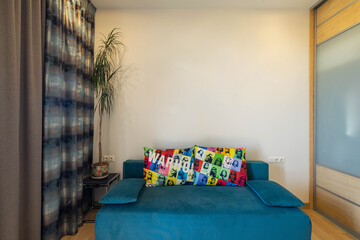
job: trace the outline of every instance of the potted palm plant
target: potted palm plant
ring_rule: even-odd
[[[112,111],[115,92],[115,85],[117,80],[115,76],[121,68],[121,66],[117,60],[118,55],[121,47],[125,45],[118,39],[121,37],[121,33],[117,29],[113,29],[107,36],[102,35],[99,46],[97,50],[91,78],[96,96],[97,102],[95,106],[95,114],[97,110],[99,114],[99,162],[92,164],[92,178],[99,179],[105,178],[108,176],[109,162],[103,162],[102,155],[102,124],[103,116],[106,112],[110,116]]]

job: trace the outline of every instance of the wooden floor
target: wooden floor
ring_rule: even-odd
[[[307,209],[303,209],[304,212],[311,218],[312,224],[312,234],[311,239],[314,240],[349,240],[355,239],[352,237],[348,234],[321,215],[315,211],[313,210]]]
[[[60,239],[63,240],[95,240],[95,234],[94,227],[94,223],[83,223],[83,224],[79,229],[78,233],[75,235],[71,236],[69,235],[62,238]],[[95,219],[98,209],[92,209],[94,210],[90,210],[84,219],[86,220],[90,219],[91,220]]]
[[[304,212],[311,218],[312,224],[312,235],[311,240],[350,240],[354,239],[348,234],[325,218],[318,213],[313,210],[303,209]],[[64,240],[95,240],[94,223],[85,223],[79,228],[79,232],[73,236],[66,236],[61,239]],[[97,210],[94,210],[88,214],[85,219],[94,219],[97,212]]]

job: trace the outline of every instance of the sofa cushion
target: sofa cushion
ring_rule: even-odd
[[[252,180],[247,182],[247,184],[258,196],[266,205],[276,207],[299,207],[304,206],[304,203],[300,200],[294,195],[286,189],[277,183],[272,181],[264,180]]]
[[[194,164],[195,178],[194,185],[219,185],[242,186],[246,185],[247,170],[246,163],[246,148],[220,148],[206,147],[194,146]]]
[[[194,181],[194,174],[193,165],[194,159],[192,158],[193,152],[192,154],[193,148],[179,149],[166,149],[164,150],[144,147],[144,162],[143,175],[146,182],[146,186],[154,186],[177,185],[192,185]]]
[[[138,195],[140,191],[143,187],[145,183],[145,179],[135,178],[128,178],[126,179],[120,180],[99,202],[101,203],[108,204],[124,204],[134,202],[138,201],[137,200]]]
[[[249,187],[203,186],[176,186],[166,187],[143,188],[138,197],[138,201],[130,204],[116,205],[107,204],[101,208],[96,217],[95,232],[97,240],[120,239],[132,240],[143,239],[149,240],[164,239],[175,239],[179,240],[194,239],[205,239],[209,240],[228,239],[274,240],[282,239],[301,240],[310,239],[311,231],[311,223],[309,217],[301,210],[297,208],[284,208],[270,207],[264,204]]]

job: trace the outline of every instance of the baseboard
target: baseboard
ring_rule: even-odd
[[[304,209],[310,209],[310,203],[305,203],[305,206],[299,208]]]

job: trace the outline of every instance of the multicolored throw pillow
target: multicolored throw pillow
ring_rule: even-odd
[[[194,146],[194,164],[195,178],[194,185],[219,185],[242,186],[246,186],[247,175],[246,160],[246,148],[218,148],[206,147]]]
[[[179,185],[193,185],[194,181],[194,167],[193,148],[179,149],[167,149],[163,150],[144,147],[144,178],[146,181],[146,186],[156,186]]]

